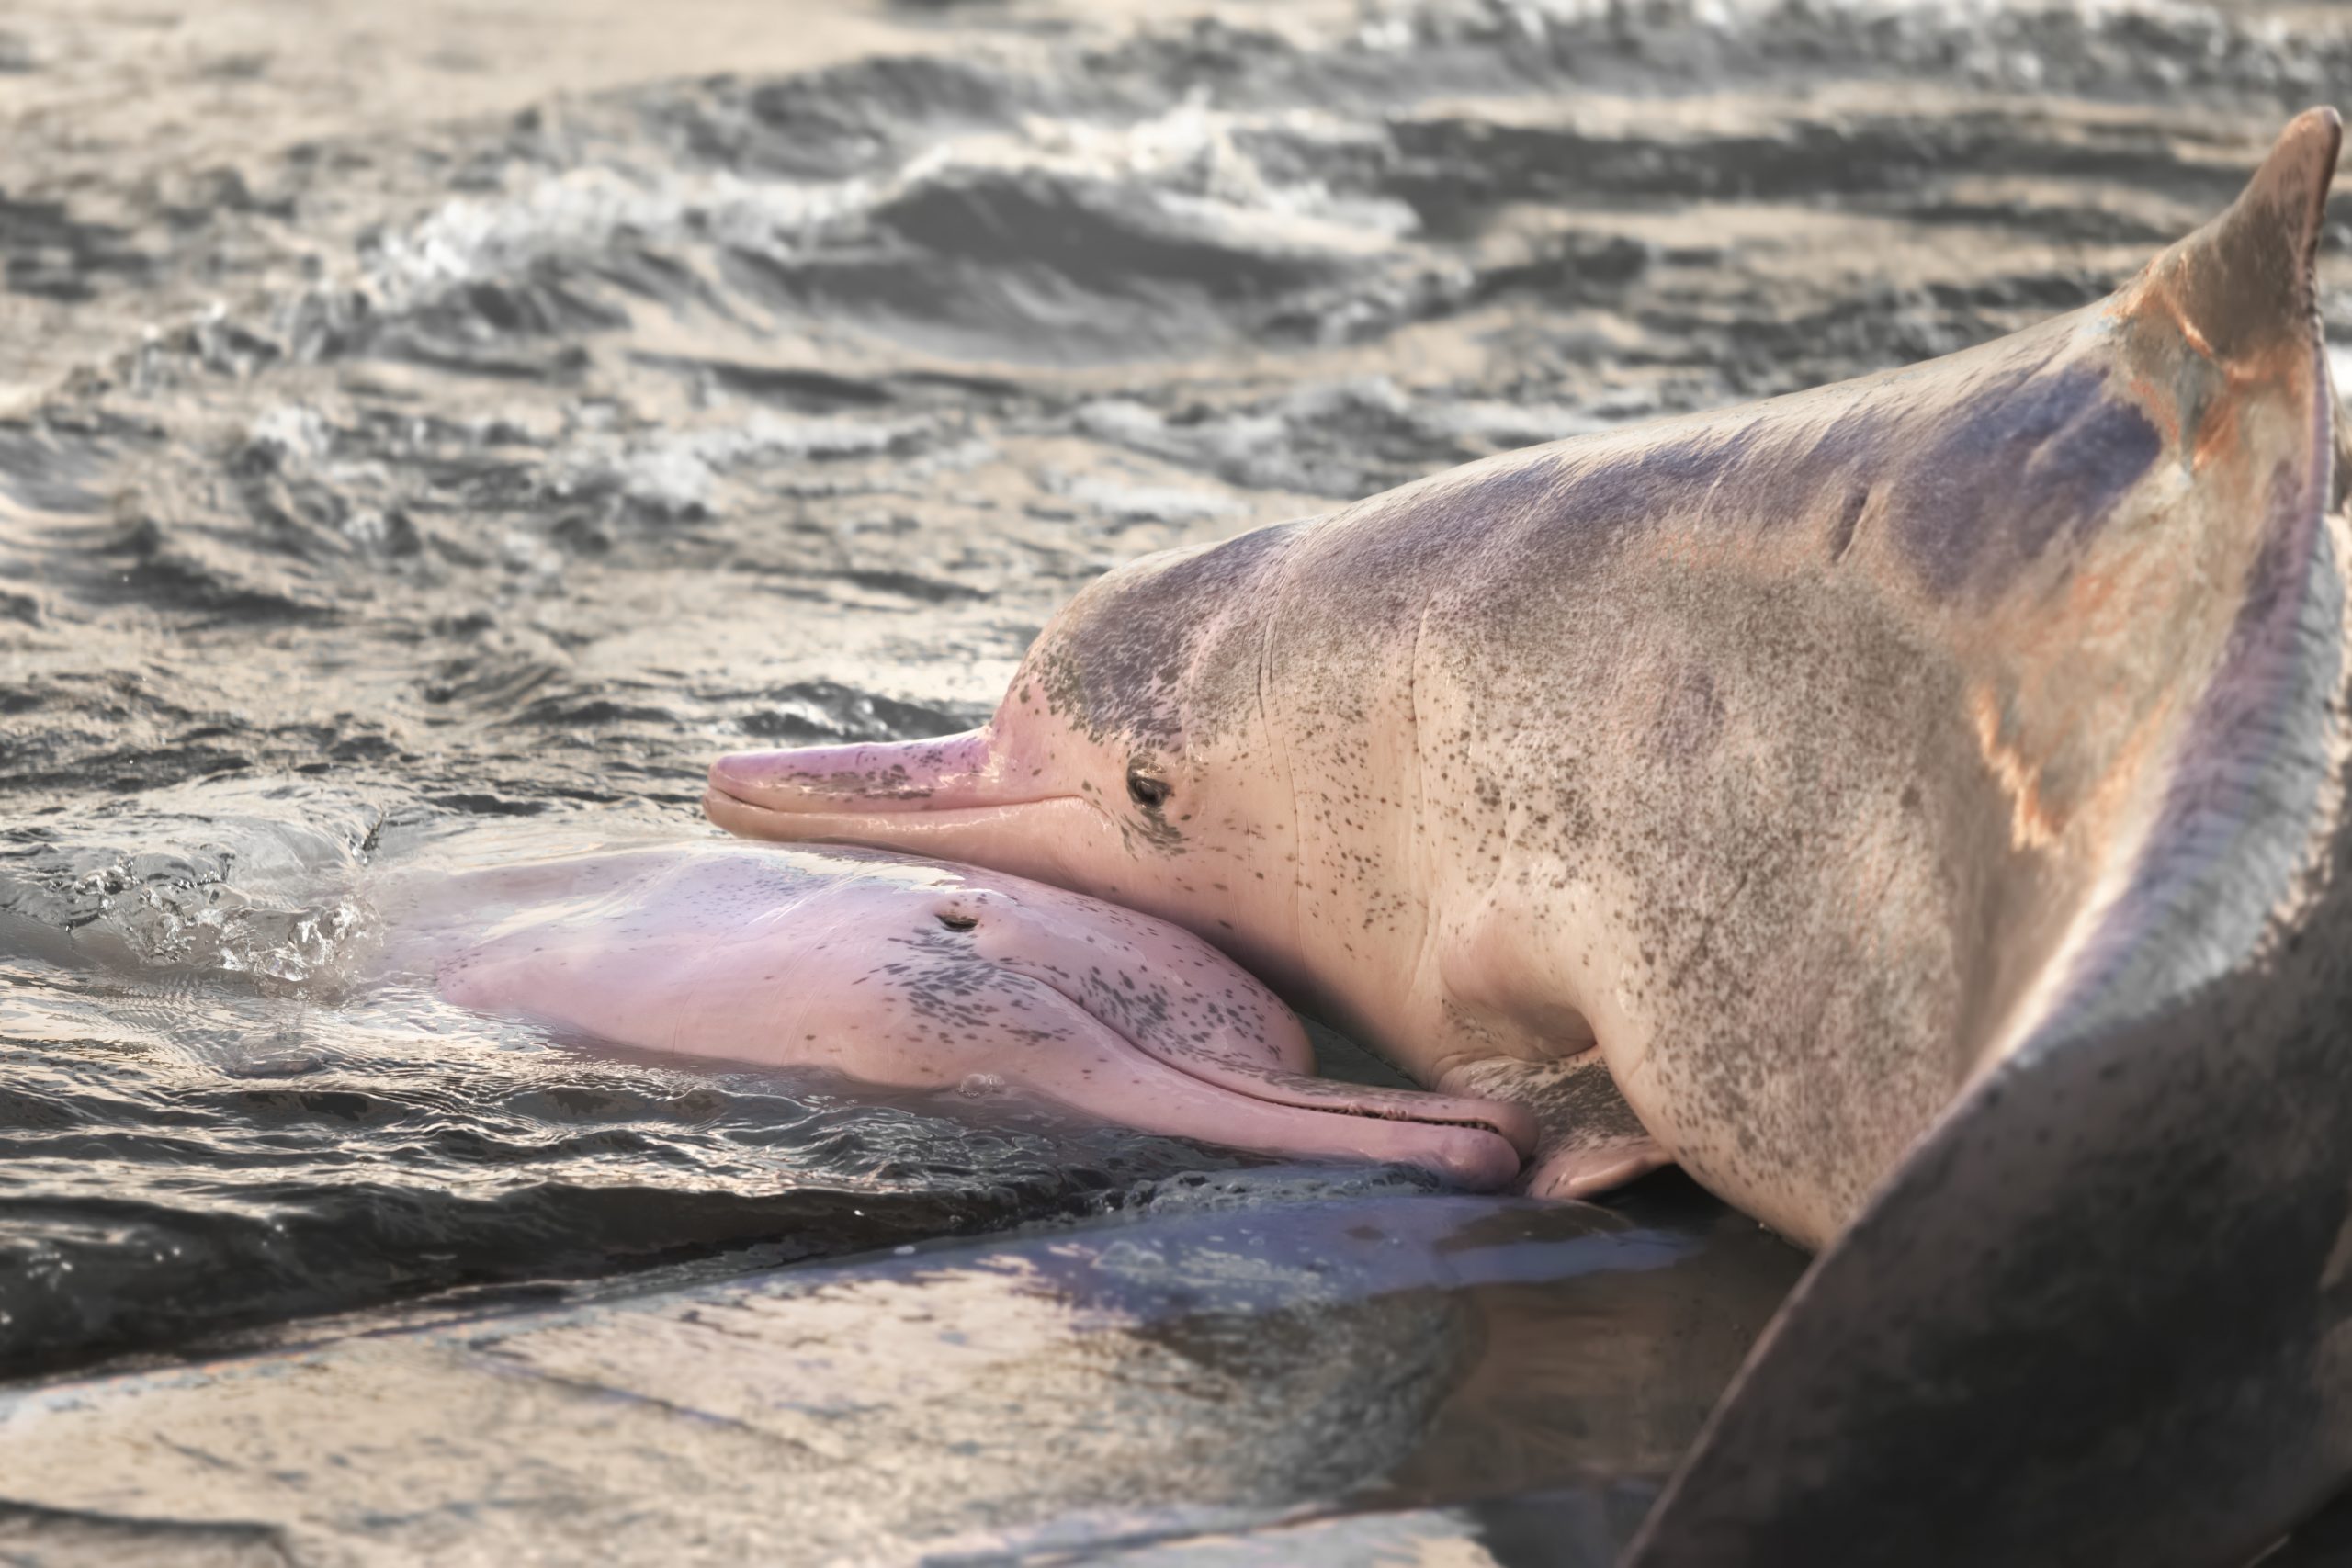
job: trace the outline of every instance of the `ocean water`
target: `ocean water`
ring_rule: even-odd
[[[490,1310],[1029,1227],[1125,1222],[1203,1188],[1290,1204],[1420,1190],[1403,1174],[1287,1168],[1270,1188],[1247,1157],[1058,1118],[603,1056],[411,993],[354,986],[372,870],[698,833],[701,769],[729,748],[942,734],[978,719],[1051,610],[1093,574],[1136,555],[1313,512],[1496,450],[1804,387],[1954,350],[2094,299],[2227,200],[2290,112],[2352,96],[2352,32],[2322,6],[1424,0],[1249,20],[966,4],[888,10],[896,43],[805,70],[620,82],[396,131],[322,132],[238,160],[93,186],[88,148],[0,171],[9,400],[0,417],[0,1377],[46,1379],[279,1344],[329,1314]],[[159,82],[195,118],[302,62],[297,40]],[[1705,1248],[1743,1233],[1672,1178],[1622,1210]],[[1481,1318],[1490,1361],[1537,1354],[1582,1307],[1553,1298]],[[39,16],[0,39],[0,69],[33,84],[80,58]],[[1593,1446],[1532,1442],[1515,1482],[1537,1491],[1609,1469]],[[1301,1495],[1387,1495],[1402,1450],[1296,1482]],[[2331,224],[2321,275],[2330,332],[2352,318],[2352,228]],[[1602,1396],[1543,1419],[1632,1431]]]

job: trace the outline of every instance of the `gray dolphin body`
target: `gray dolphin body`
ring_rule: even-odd
[[[2335,508],[2334,411],[2311,270],[2340,124],[2316,110],[2294,121],[2238,202],[2098,305],[1949,358],[1769,402],[1503,456],[1310,520],[1132,564],[1089,587],[1038,640],[990,727],[948,741],[722,758],[707,808],[733,831],[913,846],[1105,896],[1190,926],[1342,1020],[1426,1082],[1575,1107],[1602,1068],[1661,1156],[1823,1256],[1765,1336],[1633,1553],[1636,1564],[2225,1564],[2256,1552],[2352,1471],[2352,860],[2346,524]],[[1535,1184],[1573,1192],[1651,1156],[1554,1126]]]

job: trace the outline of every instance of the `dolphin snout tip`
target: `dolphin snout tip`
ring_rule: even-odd
[[[1447,1128],[1433,1138],[1422,1162],[1454,1185],[1474,1191],[1495,1191],[1509,1187],[1518,1179],[1522,1166],[1520,1153],[1501,1134],[1483,1128]]]
[[[828,804],[814,793],[801,764],[791,751],[752,751],[723,754],[708,764],[702,807],[705,817],[715,825],[739,836],[758,839],[792,839],[818,836],[816,817]]]
[[[1506,1140],[1518,1156],[1532,1156],[1537,1149],[1540,1133],[1538,1122],[1532,1111],[1518,1101],[1496,1100],[1474,1100],[1478,1119],[1488,1124],[1496,1134]]]
[[[770,825],[775,815],[743,799],[736,794],[714,782],[707,786],[700,805],[706,819],[729,833],[747,838],[773,838],[777,836]]]
[[[748,798],[775,769],[773,753],[752,752],[737,752],[719,755],[710,763],[707,773],[707,785],[709,791],[740,800]]]

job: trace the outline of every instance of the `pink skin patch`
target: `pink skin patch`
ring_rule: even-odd
[[[1148,873],[1136,865],[1110,811],[1074,789],[1052,768],[1014,766],[992,752],[992,728],[934,741],[812,748],[725,756],[712,765],[705,807],[712,822],[740,836],[787,841],[846,840],[973,861],[1061,883],[1099,886],[1102,865],[1128,866],[1134,882],[1114,896],[1141,900],[1148,894]],[[1597,1051],[1562,1062],[1521,1062],[1498,1057],[1459,1068],[1438,1086],[1476,1105],[1530,1159],[1523,1188],[1532,1196],[1566,1200],[1591,1198],[1673,1162],[1666,1149],[1632,1116]],[[1387,1100],[1377,1091],[1303,1077],[1279,1081],[1258,1069],[1193,1052],[1185,1068],[1261,1099],[1318,1104],[1356,1115],[1425,1117],[1435,1097],[1407,1092]],[[1508,1106],[1510,1126],[1493,1121]]]
[[[1280,1156],[1412,1163],[1477,1190],[1508,1185],[1535,1139],[1532,1119],[1516,1105],[1315,1079],[1311,1050],[1295,1018],[1263,987],[1205,942],[1163,921],[1020,878],[865,850],[701,844],[599,854],[394,885],[383,901],[396,931],[387,966],[431,977],[452,1002],[644,1051],[756,1066],[817,1067],[875,1085],[922,1090],[989,1078],[1135,1129]]]

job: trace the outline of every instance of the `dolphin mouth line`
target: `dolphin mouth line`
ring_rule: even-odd
[[[733,792],[715,782],[707,783],[702,804],[706,816],[721,826],[727,825],[716,812],[724,811],[751,821],[845,822],[871,823],[899,822],[952,827],[1032,807],[1050,806],[1066,801],[1080,803],[1106,817],[1099,806],[1080,795],[1055,795],[938,809],[913,808],[851,810],[827,809],[801,810],[767,805]]]
[[[1298,1106],[1286,1101],[1263,1100],[1260,1103],[1281,1105],[1287,1109],[1303,1110],[1317,1114],[1340,1116],[1362,1120],[1388,1122],[1460,1130],[1482,1131],[1499,1138],[1518,1153],[1518,1147],[1510,1134],[1492,1122],[1473,1119],[1445,1120],[1345,1106]],[[1526,1155],[1521,1154],[1522,1168],[1526,1162]]]
[[[1490,1133],[1516,1149],[1517,1145],[1509,1131],[1490,1121],[1473,1118],[1445,1119],[1351,1105],[1306,1105],[1289,1100],[1269,1098],[1193,1071],[1181,1057],[1167,1055],[1140,1042],[1120,1025],[1103,1017],[1053,980],[1023,968],[1012,971],[1059,996],[1072,1007],[1128,1043],[1134,1050],[1208,1088],[1241,1096],[1261,1104],[1317,1114]],[[1313,1075],[1298,1075],[1312,1079]]]

